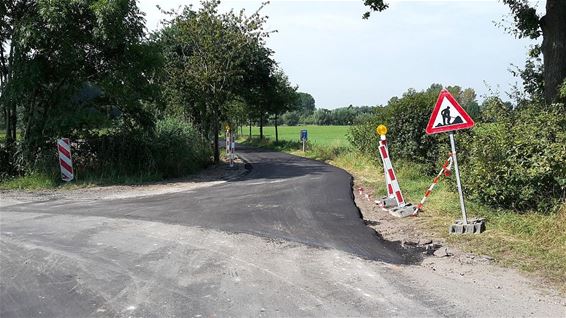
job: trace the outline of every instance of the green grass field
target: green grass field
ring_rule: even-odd
[[[346,138],[349,126],[278,126],[279,140],[298,141],[300,136],[300,131],[305,128],[308,132],[308,138],[310,143],[319,145],[338,146],[346,146],[349,144]],[[264,136],[269,139],[275,140],[275,128],[272,126],[268,127],[264,127]],[[259,127],[252,127],[252,134],[254,137],[259,136]],[[249,127],[243,129],[243,137],[247,137],[249,133]]]

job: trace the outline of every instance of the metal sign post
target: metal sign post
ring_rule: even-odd
[[[308,138],[308,134],[307,130],[301,130],[300,135],[302,143],[302,149],[304,153],[305,151],[306,142]]]
[[[457,159],[455,142],[454,133],[452,130],[449,134],[451,146],[453,162],[454,166],[457,184],[457,186],[459,194],[460,205],[463,218],[463,224],[466,225],[468,224],[463,194],[459,170]]]
[[[458,220],[449,227],[449,232],[454,234],[475,233],[482,233],[485,229],[485,220],[481,218],[475,218],[468,220],[467,218],[462,186],[457,159],[454,131],[456,130],[472,128],[475,124],[473,120],[459,104],[448,90],[442,89],[439,95],[435,106],[425,130],[428,135],[444,132],[448,132],[452,151],[452,160],[455,171],[460,204],[462,215],[462,221]]]

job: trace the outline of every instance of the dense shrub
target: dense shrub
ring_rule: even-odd
[[[364,121],[350,127],[347,136],[347,138],[351,145],[358,151],[365,155],[374,156],[378,154],[379,139],[380,137],[376,135],[375,129],[380,124],[387,124],[389,119],[388,108],[382,107],[374,110],[374,116],[369,117]]]
[[[103,173],[109,171],[115,174],[121,174],[130,175],[134,174],[155,175],[164,178],[181,176],[198,170],[208,163],[211,153],[209,146],[190,124],[171,118],[158,120],[154,132],[145,131],[140,129],[134,130],[121,129],[107,135],[94,137],[79,143],[76,149],[74,159],[77,164],[77,168],[94,173]]]
[[[107,179],[133,177],[153,176],[157,178],[166,178],[183,176],[195,172],[208,164],[211,157],[211,149],[207,142],[201,137],[191,125],[176,119],[168,118],[156,122],[155,131],[150,131],[139,129],[127,129],[122,126],[117,129],[95,132],[80,139],[72,139],[72,155],[77,180],[88,178]],[[39,173],[59,180],[59,170],[55,140],[50,140],[41,151],[37,151],[36,159],[33,166],[16,166],[19,151],[15,151],[15,155],[11,155],[6,149],[0,147],[0,159],[3,168],[0,172],[1,181],[15,176]],[[11,166],[3,163],[12,162]],[[21,148],[21,144],[17,144],[17,148]]]
[[[391,141],[391,151],[394,158],[411,160],[416,162],[425,163],[435,162],[437,160],[439,151],[438,146],[440,141],[442,141],[442,135],[430,136],[425,133],[426,126],[430,117],[431,111],[436,101],[438,95],[438,91],[417,92],[413,91],[409,91],[400,98],[389,103],[391,118],[387,121],[389,130],[388,137]]]
[[[425,133],[426,126],[438,94],[438,90],[430,90],[423,92],[418,92],[410,90],[400,98],[394,98],[390,100],[387,106],[375,109],[374,116],[359,124],[351,127],[348,136],[350,143],[360,152],[370,155],[376,155],[379,137],[375,134],[375,128],[380,124],[385,124],[388,128],[387,138],[389,142],[389,149],[393,159],[403,159],[423,163],[435,163],[439,153],[439,143],[447,141],[445,136],[430,136]]]
[[[537,210],[543,212],[553,210],[566,200],[566,107],[562,102],[548,106],[533,101],[522,103],[518,109],[496,97],[489,97],[483,102],[480,113],[475,112],[476,128],[469,130],[464,130],[457,133],[459,159],[465,188],[470,197],[491,206],[522,210]],[[428,90],[421,92],[410,90],[400,98],[392,98],[386,106],[375,110],[372,117],[350,129],[348,139],[355,149],[366,155],[377,158],[378,138],[375,134],[375,129],[378,124],[385,124],[389,129],[387,136],[392,158],[421,163],[428,163],[430,168],[424,172],[430,173],[435,172],[444,160],[450,148],[447,134],[426,135],[425,128],[440,88],[433,85]],[[469,99],[467,105],[478,105]],[[566,84],[563,90],[566,98]]]
[[[557,202],[565,200],[566,186],[566,117],[563,109],[559,104],[554,109],[542,111],[539,107],[530,106],[516,111],[512,118],[493,123],[478,124],[470,136],[461,143],[464,148],[462,175],[468,193],[473,197],[494,206],[523,210],[534,209],[541,211],[548,211],[557,206]]]
[[[197,132],[194,127],[177,119],[169,118],[157,122],[156,129],[156,136],[150,147],[156,164],[157,171],[164,177],[171,177],[180,176],[195,172],[205,166],[209,161],[212,154],[211,149],[206,141]]]
[[[8,178],[11,176],[18,175],[21,169],[18,169],[15,163],[15,159],[14,150],[6,147],[4,143],[0,143],[0,181]]]

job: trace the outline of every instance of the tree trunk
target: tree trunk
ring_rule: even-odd
[[[216,122],[215,121],[213,131],[214,129],[214,163],[217,164],[218,164],[220,160],[219,141],[219,124]]]
[[[10,130],[11,135],[11,139],[14,143],[17,139],[17,108],[16,104],[12,102],[13,103],[7,107],[10,107],[11,109],[11,113],[10,124],[11,132]]]
[[[11,115],[12,111],[10,105],[4,105],[5,109],[4,113],[5,117],[5,130],[6,134],[5,139],[5,145],[9,147],[13,145],[15,141],[15,138],[11,137],[13,136],[13,126],[15,129],[15,125],[13,125],[13,116]]]
[[[274,121],[275,127],[275,135],[276,143],[278,143],[278,118],[276,113],[275,116],[275,123]]]
[[[260,129],[260,141],[264,139],[263,134],[263,113],[261,113],[260,116],[260,123],[259,121]]]
[[[549,104],[555,101],[560,87],[566,77],[566,1],[562,0],[547,0],[546,5],[546,15],[542,18],[540,22],[543,35],[542,51],[544,60],[544,87],[545,101]]]
[[[251,141],[252,137],[252,120],[250,117],[249,122],[249,138]]]
[[[4,112],[5,130],[6,135],[5,136],[5,145],[9,147],[15,144],[16,140],[17,116],[17,110],[16,105],[10,98],[6,98],[2,102],[4,103],[3,108]]]

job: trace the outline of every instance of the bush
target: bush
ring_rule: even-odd
[[[482,105],[481,114],[475,114],[477,122],[475,129],[458,131],[458,150],[463,182],[470,197],[494,207],[500,207],[518,210],[535,210],[546,212],[553,210],[566,200],[566,108],[565,104],[540,105],[535,102],[523,104],[518,109],[496,97],[488,97]],[[350,128],[348,139],[355,149],[366,155],[376,158],[378,149],[378,138],[375,134],[375,129],[378,124],[385,124],[389,130],[387,136],[392,159],[428,164],[425,173],[435,173],[443,162],[449,149],[448,134],[426,135],[425,128],[440,88],[434,86],[420,93],[410,89],[400,98],[392,98],[385,107],[377,108],[373,116],[365,121]],[[566,92],[566,86],[561,89]]]
[[[548,212],[565,200],[566,186],[566,118],[560,108],[542,111],[539,107],[530,106],[517,111],[510,120],[492,123],[478,124],[470,136],[461,142],[464,152],[462,168],[462,176],[466,186],[466,191],[474,198],[493,206],[522,210],[533,209],[543,212]]]
[[[157,171],[164,177],[173,177],[180,176],[195,172],[208,164],[211,156],[211,150],[207,143],[196,131],[192,126],[177,119],[172,118],[168,118],[163,120],[158,121],[156,125],[156,135],[150,148],[152,152]]]
[[[348,139],[355,149],[367,155],[377,156],[379,138],[374,131],[378,124],[385,124],[388,128],[387,138],[389,142],[389,150],[393,159],[404,159],[421,163],[430,163],[431,171],[434,171],[433,167],[439,156],[439,144],[447,143],[447,136],[432,136],[426,135],[425,130],[439,91],[430,89],[423,92],[417,92],[411,89],[400,98],[392,98],[385,107],[376,108],[374,116],[359,124],[351,127],[348,135]]]
[[[371,157],[378,154],[379,140],[379,136],[376,136],[375,128],[380,124],[383,124],[387,122],[387,116],[383,113],[387,112],[387,108],[377,108],[375,115],[368,118],[364,121],[350,127],[346,137],[353,148],[363,154]]]
[[[77,181],[96,180],[115,182],[123,182],[134,179],[139,180],[168,178],[183,176],[197,171],[209,163],[211,156],[211,149],[208,144],[196,131],[191,125],[172,118],[167,118],[156,122],[155,131],[150,131],[139,129],[128,129],[121,127],[117,129],[94,132],[84,138],[72,141],[72,152],[73,162]],[[0,180],[8,180],[18,176],[32,176],[43,175],[58,181],[60,177],[55,140],[50,140],[43,149],[37,151],[33,166],[25,167],[19,164],[19,150],[9,152],[4,146],[0,147],[0,161],[3,167],[0,173]],[[17,148],[21,149],[22,145],[18,143]]]
[[[78,170],[82,169],[89,173],[96,174],[104,174],[106,171],[122,175],[155,175],[161,178],[179,177],[197,171],[209,162],[212,151],[202,137],[198,135],[192,126],[177,119],[167,118],[162,120],[158,120],[154,132],[149,132],[141,129],[131,130],[121,129],[104,136],[96,136],[79,144],[75,152],[77,154],[74,159]]]

